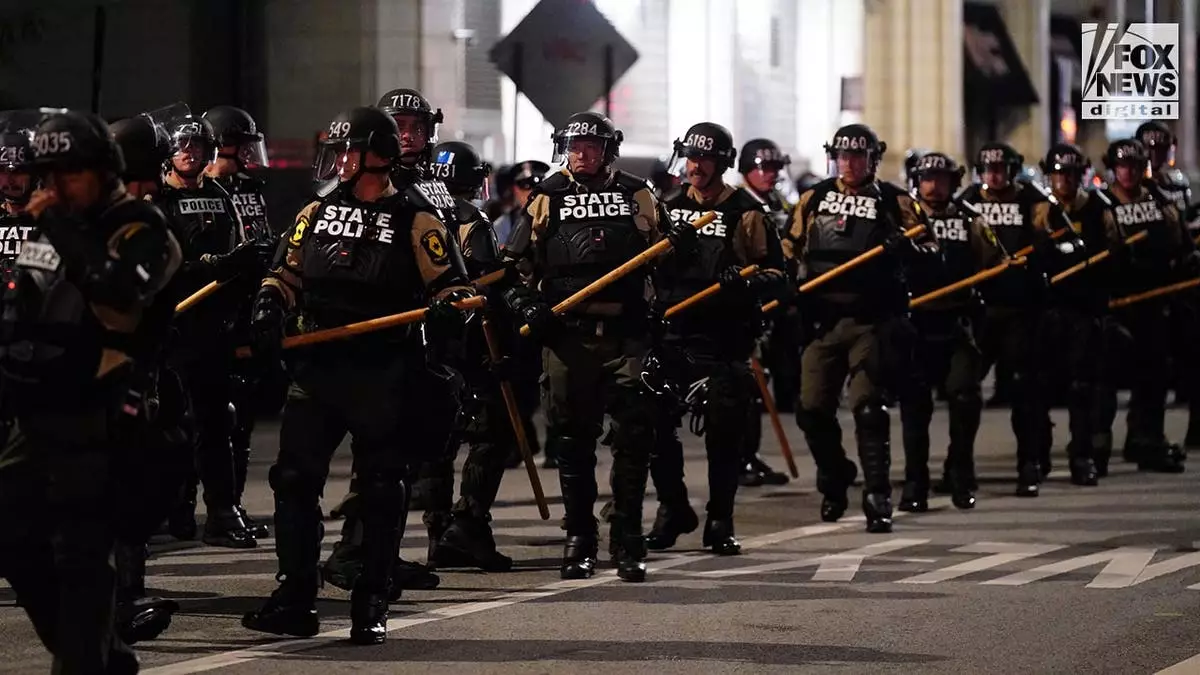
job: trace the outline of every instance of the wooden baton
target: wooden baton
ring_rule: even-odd
[[[875,247],[801,285],[799,291],[804,292],[810,291],[818,286],[843,274],[882,254],[885,246],[880,245]],[[925,231],[925,225],[918,225],[903,232],[903,236],[911,239]]]
[[[1200,285],[1200,278],[1196,278],[1171,284],[1158,288],[1112,300],[1109,304],[1109,308],[1120,308],[1146,300],[1170,294]]]
[[[290,337],[286,338],[282,341],[282,348],[287,349],[337,340],[408,324],[422,322],[429,308],[421,308],[400,313]],[[452,304],[459,310],[474,310],[482,308],[486,303],[484,296],[474,296]],[[244,346],[237,349],[236,354],[238,358],[245,358],[252,355],[249,346]]]
[[[1091,265],[1095,264],[1108,258],[1111,254],[1109,250],[1104,250],[1073,266],[1064,270],[1053,276],[1050,280],[1051,284],[1057,283],[1062,280],[1070,276]],[[1143,230],[1124,239],[1124,245],[1130,245],[1144,239],[1150,235],[1148,231]]]
[[[557,315],[567,311],[616,281],[655,258],[671,250],[672,245],[669,239],[663,239],[651,246],[646,250],[621,265],[559,303],[552,309],[553,313]],[[714,221],[718,215],[711,211],[702,215],[690,224],[697,230]],[[528,325],[523,325],[519,331],[522,336],[530,335],[532,328]]]
[[[177,304],[175,311],[176,314],[182,313],[201,301],[213,293],[224,284],[215,280],[210,282]]]
[[[769,390],[764,371],[758,359],[752,356],[750,362],[753,373],[769,415],[783,455],[788,466],[789,472],[794,479],[799,477],[798,471],[791,448],[778,415],[774,400]]]
[[[550,514],[524,426],[515,395],[510,382],[505,379],[499,379],[500,389],[528,476],[541,519],[550,520]],[[495,365],[500,361],[501,357],[497,340],[489,320],[485,317],[481,322],[491,362]]]
[[[716,283],[672,306],[663,314],[664,318],[669,318],[701,302],[718,293],[721,289],[721,283]],[[739,276],[743,278],[747,278],[757,272],[759,268],[757,265],[750,265],[739,270]]]
[[[963,289],[968,288],[1000,274],[1013,266],[1023,265],[1026,259],[1022,257],[1007,260],[998,265],[984,270],[948,285],[925,294],[910,301],[910,308],[914,308]]]

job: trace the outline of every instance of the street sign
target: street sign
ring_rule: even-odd
[[[541,0],[513,31],[495,45],[490,53],[491,60],[556,128],[560,128],[571,114],[589,109],[638,60],[638,53],[631,45],[589,0]]]

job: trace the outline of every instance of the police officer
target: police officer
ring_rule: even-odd
[[[511,206],[495,221],[495,228],[497,239],[501,247],[506,246],[511,236],[514,222],[528,202],[533,190],[552,169],[549,165],[540,161],[532,160],[515,164],[509,168],[505,182],[511,191]]]
[[[1105,157],[1106,165],[1114,175],[1105,195],[1112,202],[1117,233],[1109,239],[1123,239],[1142,230],[1150,233],[1146,239],[1118,252],[1114,295],[1123,296],[1163,286],[1174,280],[1174,268],[1185,262],[1188,270],[1194,269],[1196,259],[1191,255],[1192,247],[1184,235],[1176,208],[1147,187],[1142,180],[1149,163],[1148,153],[1139,140],[1125,139],[1110,144]],[[1114,318],[1133,336],[1132,354],[1126,359],[1136,374],[1131,387],[1124,454],[1126,461],[1136,462],[1140,470],[1176,473],[1184,470],[1182,449],[1168,442],[1164,430],[1167,371],[1168,335],[1165,299],[1152,299],[1118,309]],[[1115,391],[1104,392],[1108,400],[1106,419],[1101,420],[1099,430],[1110,429],[1115,410]]]
[[[802,354],[799,404],[795,412],[818,469],[818,488],[824,497],[820,517],[829,523],[840,518],[848,506],[847,491],[858,469],[846,456],[836,412],[845,380],[850,377],[848,404],[853,413],[858,451],[864,474],[863,508],[869,532],[890,532],[892,527],[889,414],[886,405],[890,377],[908,366],[907,350],[911,349],[911,326],[905,319],[909,297],[899,260],[910,255],[937,253],[932,241],[918,246],[902,234],[920,221],[911,197],[900,187],[876,179],[875,173],[886,146],[868,126],[854,123],[838,129],[825,148],[829,158],[836,163],[838,176],[822,181],[799,197],[783,246],[786,254],[804,266],[804,277],[813,278],[880,244],[888,254],[858,267],[800,297],[802,318],[812,327],[814,337]]]
[[[1099,478],[1106,475],[1111,451],[1111,432],[1106,437],[1095,428],[1099,383],[1104,361],[1104,323],[1110,298],[1107,280],[1114,271],[1111,261],[1098,268],[1080,271],[1052,286],[1047,310],[1043,318],[1040,354],[1047,358],[1042,370],[1050,373],[1056,366],[1064,370],[1068,384],[1067,405],[1069,418],[1070,438],[1067,449],[1072,483],[1085,486],[1097,485]],[[1113,218],[1112,205],[1104,191],[1083,191],[1083,181],[1091,164],[1076,145],[1058,144],[1050,148],[1040,166],[1048,178],[1054,201],[1037,207],[1049,210],[1048,224],[1051,233],[1069,228],[1068,232],[1056,240],[1055,251],[1043,254],[1054,263],[1049,272],[1056,273],[1106,249],[1119,250],[1123,245]]]
[[[1169,302],[1173,357],[1177,363],[1174,386],[1177,402],[1186,398],[1189,407],[1188,423],[1184,444],[1185,450],[1200,447],[1200,355],[1195,348],[1197,338],[1200,337],[1200,298],[1194,290],[1172,295]],[[1147,179],[1148,186],[1157,191],[1164,200],[1174,205],[1180,214],[1188,236],[1194,243],[1200,236],[1200,215],[1187,177],[1173,162],[1176,139],[1166,124],[1160,121],[1148,121],[1138,127],[1135,136],[1147,149],[1150,159],[1151,177]]]
[[[41,639],[54,658],[54,673],[137,673],[137,659],[114,632],[114,571],[111,561],[114,542],[127,525],[112,499],[133,487],[124,473],[130,445],[136,443],[145,413],[138,384],[143,366],[154,360],[173,309],[172,299],[160,292],[180,264],[180,251],[160,210],[127,194],[119,177],[125,168],[121,153],[104,121],[92,114],[64,111],[49,114],[33,136],[33,161],[45,187],[28,205],[40,231],[24,244],[4,299],[0,374],[19,429],[17,460],[2,473],[19,482],[6,485],[0,493],[28,496],[13,514],[22,541],[2,546],[5,573]]]
[[[172,366],[180,373],[189,394],[197,430],[197,466],[208,514],[202,540],[210,545],[234,548],[254,548],[257,543],[238,503],[233,455],[230,443],[231,417],[229,411],[234,340],[230,328],[243,301],[236,284],[224,286],[176,319],[176,337],[171,349]],[[213,281],[225,283],[240,275],[255,276],[260,268],[259,253],[251,241],[239,244],[239,226],[228,192],[203,172],[219,151],[211,122],[188,115],[168,122],[171,155],[164,184],[155,201],[167,215],[178,234],[186,263],[171,284],[180,301]],[[195,480],[172,517],[171,534],[186,539],[194,537]]]
[[[621,579],[634,582],[645,580],[645,542],[642,536],[641,519],[650,450],[654,440],[654,411],[639,379],[648,339],[647,313],[649,301],[645,268],[632,272],[558,318],[550,308],[661,239],[666,217],[645,180],[612,168],[623,137],[608,118],[593,112],[574,113],[554,135],[555,159],[566,158],[566,166],[537,185],[506,253],[527,260],[541,292],[518,286],[505,292],[506,303],[545,345],[547,389],[547,446],[553,445],[558,459],[567,535],[560,575],[566,579],[591,577],[597,558],[597,522],[593,514],[596,497],[596,447],[606,410],[614,420],[610,551]],[[695,241],[695,229],[685,223],[672,226],[668,236],[679,246]]]
[[[377,106],[393,118],[400,131],[401,155],[393,170],[392,183],[399,187],[427,178],[433,148],[437,143],[438,126],[444,119],[441,108],[434,110],[428,100],[416,90],[405,88],[389,90],[379,100]]]
[[[905,483],[898,507],[901,511],[920,512],[928,510],[930,427],[933,410],[932,390],[941,385],[946,393],[949,418],[949,443],[943,478],[956,508],[969,509],[975,506],[974,444],[981,420],[982,402],[980,387],[982,376],[981,356],[974,337],[981,304],[977,291],[967,289],[926,303],[913,310],[912,320],[918,332],[917,367],[900,393],[902,430],[905,458]],[[942,252],[941,260],[913,269],[910,274],[914,296],[920,296],[1001,263],[1005,257],[994,234],[980,214],[951,198],[960,187],[965,170],[947,154],[927,151],[916,158],[907,173],[911,189]]]
[[[33,154],[31,144],[33,133],[40,114],[35,111],[11,111],[6,113],[0,113],[0,262],[3,266],[3,280],[7,282],[10,276],[9,271],[20,252],[20,244],[35,233],[31,216],[24,211],[37,185],[32,169]]]
[[[784,280],[782,252],[774,225],[768,224],[766,206],[745,190],[726,185],[721,175],[733,167],[736,153],[730,132],[719,124],[704,122],[690,126],[682,140],[675,140],[675,154],[686,159],[686,184],[663,201],[674,224],[686,226],[708,210],[719,214],[716,220],[700,229],[694,252],[670,255],[658,268],[656,305],[663,311],[720,280],[722,293],[672,318],[663,339],[663,349],[682,352],[690,366],[684,384],[707,378],[701,410],[708,467],[709,498],[702,544],[718,555],[737,555],[741,548],[734,535],[733,509],[754,387],[747,363],[761,330],[762,316],[759,291]],[[683,450],[676,431],[680,415],[674,410],[663,410],[650,466],[660,504],[655,523],[647,537],[647,546],[655,550],[671,547],[680,534],[696,528],[698,521],[687,500],[683,474]],[[748,280],[738,274],[742,266],[760,265],[761,271]]]
[[[470,390],[464,428],[451,439],[451,451],[422,467],[422,474],[430,467],[424,520],[430,535],[429,563],[437,567],[477,567],[486,571],[506,571],[512,567],[512,559],[498,552],[490,526],[490,510],[495,500],[509,454],[518,451],[496,377],[507,376],[487,360],[488,348],[479,323],[471,322],[464,343],[445,350],[459,355],[451,364],[462,373]],[[489,220],[473,201],[479,197],[492,170],[468,144],[456,141],[439,144],[434,151],[434,160],[430,166],[432,175],[446,184],[455,200],[455,222],[449,224],[461,251],[469,277],[475,279],[502,268],[500,251]],[[454,460],[459,442],[466,441],[469,451],[463,467],[459,501],[453,504]],[[500,313],[489,307],[488,319],[497,326],[493,334],[511,338],[511,331],[498,328],[512,324]],[[497,306],[502,301],[494,295]]]
[[[754,139],[743,145],[738,161],[738,171],[742,175],[746,190],[767,205],[769,221],[780,237],[783,233],[792,207],[779,187],[781,174],[791,162],[790,156],[784,154],[774,142],[768,139]],[[793,305],[784,303],[766,317],[771,326],[763,351],[764,361],[771,375],[774,398],[780,412],[792,411],[796,392],[796,376],[799,371],[799,342],[796,327],[797,316]],[[788,475],[774,470],[758,454],[762,432],[761,412],[757,404],[749,409],[749,421],[739,482],[746,486],[786,484],[789,480]],[[757,398],[757,387],[752,384]]]
[[[994,363],[998,373],[1006,368],[1012,372],[1011,397],[1012,403],[1011,424],[1017,440],[1018,496],[1037,496],[1041,479],[1049,473],[1048,419],[1045,415],[1045,392],[1038,385],[1037,362],[1033,359],[1040,309],[1045,298],[1046,278],[1041,258],[1034,255],[1028,264],[1013,267],[984,284],[983,291],[988,301],[980,345],[986,361]],[[1015,182],[1025,159],[1011,147],[1002,143],[984,144],[976,156],[975,169],[982,182],[967,186],[959,199],[981,212],[1007,255],[1035,243],[1037,233],[1047,231],[1045,211],[1034,206],[1047,200],[1038,190],[1027,183]]]
[[[203,118],[212,125],[218,149],[216,158],[204,172],[228,192],[238,223],[238,243],[250,242],[259,251],[262,267],[258,273],[243,272],[237,279],[240,293],[250,296],[268,267],[276,248],[278,238],[268,219],[263,181],[248,172],[268,166],[263,132],[259,131],[253,118],[244,110],[231,106],[217,106],[205,112]],[[245,485],[250,455],[250,442],[260,397],[269,393],[262,388],[263,384],[279,377],[276,371],[273,378],[261,377],[260,373],[251,371],[248,362],[240,360],[234,364],[231,386],[233,413],[233,427],[230,435],[234,461],[236,506],[255,538],[268,537],[269,530],[267,526],[252,519],[240,504]],[[249,307],[245,306],[236,316],[235,333],[240,337],[248,336]],[[279,371],[277,364],[264,364]]]
[[[347,433],[352,435],[358,474],[363,566],[351,593],[352,642],[373,645],[385,641],[390,579],[403,532],[408,502],[404,480],[415,450],[426,447],[421,435],[423,419],[424,350],[416,327],[408,326],[313,347],[295,356],[290,371],[294,378],[281,423],[279,456],[269,475],[274,492],[277,552],[281,585],[259,611],[248,613],[242,621],[247,628],[268,633],[310,636],[320,631],[315,602],[320,583],[318,567],[323,527],[319,502],[332,455]],[[445,225],[433,214],[452,205],[448,196],[409,186],[399,193],[388,178],[402,154],[396,123],[378,108],[356,108],[339,114],[332,122],[315,164],[317,181],[339,180],[338,189],[298,213],[283,262],[265,281],[256,299],[252,323],[256,356],[270,358],[279,351],[285,313],[303,306],[305,328],[322,329],[400,312],[431,302],[424,328],[431,342],[449,339],[462,327],[463,317],[449,302],[471,295],[462,268],[452,264]]]

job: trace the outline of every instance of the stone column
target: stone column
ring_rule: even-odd
[[[1010,0],[997,4],[1022,63],[1029,76],[1040,103],[1028,107],[1010,119],[1016,124],[1001,125],[1002,140],[1008,143],[1025,156],[1026,164],[1031,164],[1044,155],[1051,142],[1050,131],[1050,64],[1049,33],[1050,0]]]

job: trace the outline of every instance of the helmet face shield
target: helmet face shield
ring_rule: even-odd
[[[348,181],[360,172],[364,165],[364,156],[365,142],[350,139],[325,141],[319,147],[314,163],[313,179],[317,182],[334,181]]]
[[[236,159],[240,165],[248,169],[265,168],[270,168],[264,141],[260,133],[257,138],[246,137],[238,146]]]

